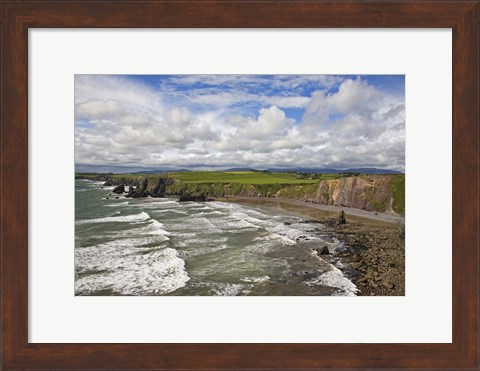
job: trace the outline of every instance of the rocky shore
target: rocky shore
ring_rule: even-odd
[[[405,235],[404,218],[395,217],[393,223],[388,214],[378,213],[364,216],[357,213],[351,214],[349,209],[343,213],[344,222],[338,223],[342,211],[322,210],[319,205],[293,203],[289,201],[255,200],[248,200],[244,198],[229,198],[221,201],[247,203],[279,208],[305,217],[304,223],[311,224],[312,228],[309,232],[322,234],[323,238],[326,231],[330,237],[343,242],[345,248],[331,252],[325,244],[310,246],[312,253],[340,269],[358,288],[357,296],[405,296]]]
[[[354,222],[348,222],[344,224],[339,224],[333,219],[325,222],[335,237],[346,244],[346,250],[337,253],[321,255],[323,259],[339,267],[343,272],[359,289],[358,295],[363,296],[405,296],[405,233],[404,226],[392,224],[375,225],[370,223]]]

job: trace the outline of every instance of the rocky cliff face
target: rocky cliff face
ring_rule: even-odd
[[[366,175],[327,180],[323,180],[316,184],[314,189],[311,185],[292,186],[286,187],[275,193],[276,197],[304,200],[304,201],[322,204],[357,208],[372,211],[376,211],[389,212],[402,215],[404,214],[404,175]]]
[[[318,203],[356,208],[374,211],[385,211],[390,212],[395,210],[392,209],[393,199],[393,194],[390,185],[393,176],[364,176],[350,177],[333,180],[325,180],[320,182],[314,201]]]

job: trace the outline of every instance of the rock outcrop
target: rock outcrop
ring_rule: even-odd
[[[118,194],[123,194],[125,192],[125,188],[124,184],[122,184],[117,186],[113,189],[113,191],[111,192]]]
[[[129,192],[126,196],[127,197],[138,198],[145,197],[149,196],[149,192],[147,189],[148,184],[148,180],[146,177],[142,182],[140,186],[133,188],[131,185]]]
[[[193,201],[202,202],[207,201],[207,197],[203,194],[196,195],[188,194],[182,194],[178,200],[180,202]]]

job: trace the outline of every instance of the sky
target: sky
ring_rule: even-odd
[[[405,171],[405,81],[403,75],[75,75],[75,163],[77,169],[97,169],[119,172],[118,168],[140,169],[189,169],[206,170],[242,167],[259,169],[276,168],[334,168],[341,169],[365,167]]]

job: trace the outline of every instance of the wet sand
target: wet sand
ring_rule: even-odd
[[[243,197],[216,198],[216,200],[224,202],[231,202],[279,208],[305,218],[305,223],[312,223],[312,232],[315,232],[315,224],[319,223],[328,228],[331,234],[343,242],[347,248],[343,251],[326,254],[322,246],[314,246],[311,250],[324,260],[338,267],[359,289],[358,296],[405,296],[405,242],[404,217],[383,213],[378,213],[349,208],[315,204],[301,201],[258,197],[253,198]],[[347,223],[339,226],[337,222],[339,212],[345,211]]]

